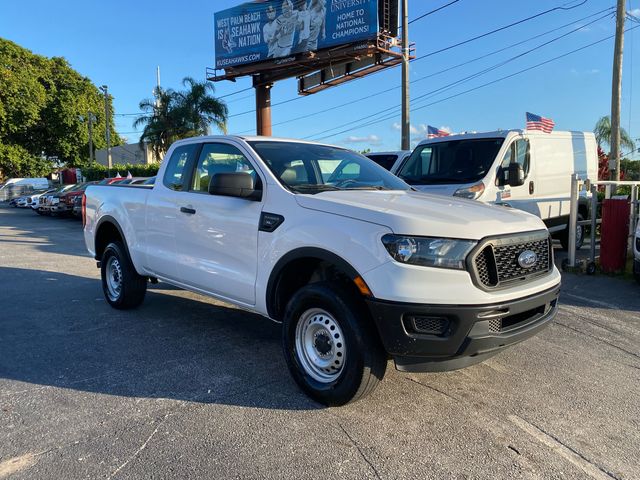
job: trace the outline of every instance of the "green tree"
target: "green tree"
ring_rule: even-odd
[[[183,91],[166,90],[159,88],[155,91],[155,99],[145,99],[140,102],[139,108],[146,113],[136,119],[133,124],[134,128],[144,127],[139,143],[148,143],[157,155],[162,157],[174,141],[195,136],[209,134],[211,124],[226,134],[226,123],[228,115],[228,110],[226,104],[213,96],[214,88],[212,84],[205,82],[199,82],[187,76],[182,82],[187,89]]]
[[[210,125],[213,124],[221,131],[226,134],[227,130],[226,124],[228,113],[227,105],[213,96],[215,89],[212,83],[206,82],[199,82],[190,77],[185,77],[182,84],[188,89],[182,92],[178,92],[178,107],[180,111],[185,131],[185,133],[192,133],[196,135],[208,135],[210,131]]]
[[[598,121],[594,129],[594,134],[595,134],[598,146],[606,145],[611,146],[611,122],[609,116],[603,116]],[[635,144],[627,132],[622,128],[620,129],[621,143],[621,148],[628,150],[635,150]]]
[[[166,90],[158,86],[155,90],[155,99],[144,99],[139,103],[139,108],[146,113],[136,119],[133,123],[133,127],[137,129],[143,125],[143,132],[140,138],[140,144],[148,143],[158,158],[162,158],[172,143],[180,138],[179,119],[177,113],[176,94],[172,89]]]
[[[17,163],[9,165],[5,163],[2,168],[5,176],[10,172],[15,176],[28,176],[29,164],[34,163],[34,170],[42,168],[41,159],[54,156],[69,166],[86,166],[89,158],[87,125],[79,119],[90,111],[98,118],[94,128],[94,148],[102,148],[106,145],[105,134],[104,99],[97,87],[87,78],[75,71],[63,57],[49,58],[35,54],[10,41],[0,38],[0,141],[5,147],[3,161]],[[115,131],[111,120],[111,132],[112,144],[117,145],[123,142]],[[9,147],[21,147],[17,149],[11,149],[12,155],[7,153]]]

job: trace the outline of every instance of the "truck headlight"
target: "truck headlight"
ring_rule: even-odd
[[[382,237],[382,242],[393,259],[401,263],[432,267],[464,270],[466,257],[477,244],[477,241],[421,237],[415,237],[387,234]]]
[[[485,187],[484,183],[481,182],[469,187],[458,189],[454,194],[454,196],[469,199],[476,200],[485,192]]]

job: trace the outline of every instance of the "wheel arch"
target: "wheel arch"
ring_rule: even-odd
[[[269,317],[275,320],[281,321],[288,300],[298,288],[314,282],[314,276],[320,275],[319,280],[327,280],[326,275],[330,275],[334,279],[344,278],[349,280],[355,292],[362,295],[354,281],[362,278],[356,269],[347,261],[335,253],[316,247],[303,247],[291,251],[280,258],[272,270],[266,287],[266,304]]]
[[[105,215],[100,218],[96,227],[96,232],[94,240],[95,250],[95,259],[100,261],[103,253],[107,245],[113,241],[121,240],[126,253],[131,259],[131,257],[124,233],[121,227],[115,218],[109,215]]]

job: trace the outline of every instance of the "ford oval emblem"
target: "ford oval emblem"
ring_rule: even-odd
[[[517,260],[519,265],[523,268],[526,269],[532,268],[538,261],[538,257],[536,253],[530,250],[526,250],[519,255]]]

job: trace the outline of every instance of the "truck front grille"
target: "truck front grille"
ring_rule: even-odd
[[[513,284],[529,280],[545,274],[551,270],[553,266],[552,246],[549,234],[545,231],[520,235],[491,238],[482,241],[470,257],[468,264],[474,282],[483,289],[491,289],[504,288]],[[535,263],[528,267],[521,265],[519,258],[525,252],[534,252],[536,259]]]

